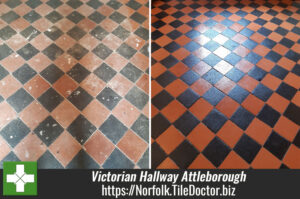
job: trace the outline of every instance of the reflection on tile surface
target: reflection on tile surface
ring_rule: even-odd
[[[102,0],[80,1],[58,1],[48,0],[40,1],[28,0],[22,1],[6,0],[0,2],[0,149],[0,166],[5,161],[21,160],[26,161],[38,161],[39,168],[149,168],[148,161],[149,154],[148,145],[149,140],[148,123],[148,38],[149,22],[148,18],[149,8],[147,0]]]
[[[300,76],[300,4],[294,1],[277,2],[271,1],[235,1],[207,0],[199,1],[159,0],[153,2],[152,13],[152,162],[152,168],[300,168],[300,150],[299,146],[300,126]]]

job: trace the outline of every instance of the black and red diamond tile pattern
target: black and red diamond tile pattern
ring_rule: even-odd
[[[154,1],[152,9],[152,143],[152,168],[296,168],[300,168],[300,31],[300,2],[294,1],[227,1],[215,0],[191,1],[166,0],[162,1]]]
[[[6,0],[0,2],[0,153],[0,168],[3,161],[19,160],[24,161],[37,161],[39,168],[149,168],[148,131],[148,29],[148,2],[143,0]]]

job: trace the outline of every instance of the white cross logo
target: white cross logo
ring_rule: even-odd
[[[16,165],[16,172],[15,174],[11,174],[7,175],[7,183],[15,183],[16,185],[16,192],[24,192],[24,187],[26,183],[34,183],[34,175],[32,174],[26,174],[24,171],[24,165]]]

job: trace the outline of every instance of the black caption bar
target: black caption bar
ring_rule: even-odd
[[[2,191],[2,179],[0,183],[0,198],[40,198],[45,199],[52,198],[86,198],[90,199],[99,198],[239,198],[243,199],[252,198],[295,198],[299,196],[299,188],[300,170],[38,170],[38,196],[15,197],[15,196],[4,197]],[[4,173],[0,169],[0,177]]]

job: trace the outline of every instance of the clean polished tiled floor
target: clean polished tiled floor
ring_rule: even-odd
[[[148,12],[149,8],[147,0],[5,0],[0,2],[0,168],[3,161],[37,161],[40,168],[149,168],[148,159],[149,155],[148,106],[148,33],[149,27]]]
[[[300,2],[294,1],[237,1],[213,0],[209,1],[169,0],[153,1],[152,14],[152,149],[152,168],[159,168],[300,168],[300,35]]]

